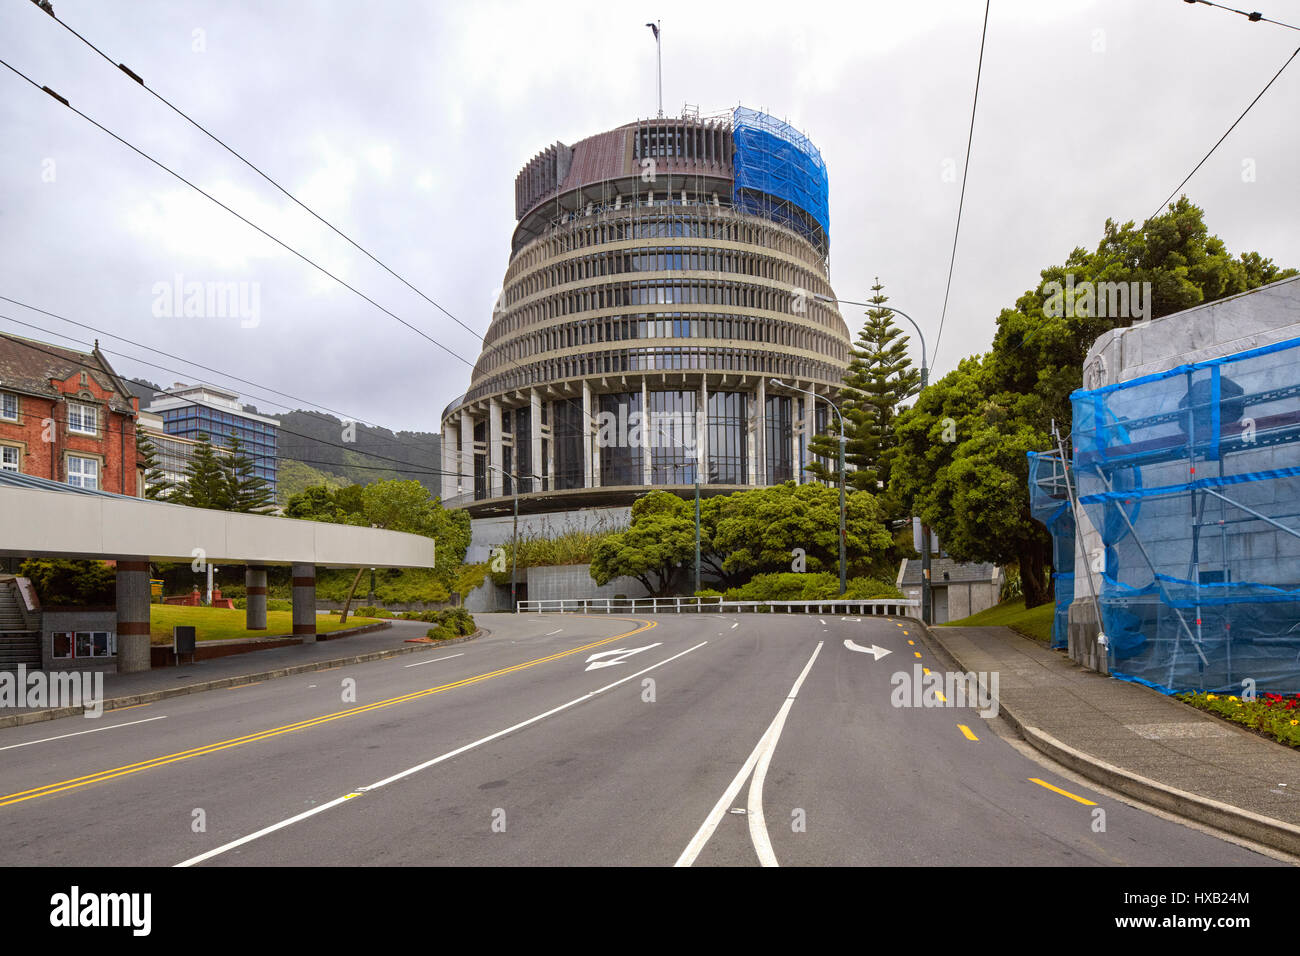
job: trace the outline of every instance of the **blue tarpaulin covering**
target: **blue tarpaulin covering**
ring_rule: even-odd
[[[819,151],[805,136],[786,123],[764,113],[738,106],[733,115],[734,161],[733,201],[737,208],[771,217],[786,218],[790,225],[810,227],[794,210],[782,210],[783,203],[790,203],[819,226],[824,243],[829,234],[829,195],[827,171]]]
[[[1099,603],[1112,674],[1164,689],[1241,692],[1248,680],[1260,691],[1300,692],[1300,340],[1293,340],[1073,395],[1073,476],[1080,506],[1098,535],[1088,561],[1100,571]]]

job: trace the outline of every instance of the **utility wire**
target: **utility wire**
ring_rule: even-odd
[[[275,395],[290,399],[308,408],[293,408],[271,399],[248,392],[252,397],[289,411],[308,411],[319,410],[341,416],[345,421],[363,424],[373,428],[389,430],[385,427],[350,414],[315,403],[227,372],[210,367],[119,335],[114,334],[1,294],[0,301],[8,302],[41,314],[160,355]],[[155,366],[189,378],[191,373]],[[409,445],[428,448],[432,447],[412,440]],[[61,334],[48,330],[55,335]]]
[[[1247,12],[1215,3],[1210,0],[1183,0],[1188,3],[1200,3],[1207,6],[1235,13],[1246,17],[1253,22],[1265,22],[1281,26],[1288,29],[1300,31],[1300,27],[1267,18],[1258,12]]]
[[[315,218],[427,302],[481,341],[484,336],[466,324],[299,199],[269,175],[166,98],[146,84],[140,76],[122,63],[117,63],[92,42],[48,9],[42,8],[51,18],[110,64],[114,66],[151,95],[251,169],[286,197]]]
[[[987,30],[991,0],[986,0],[986,6],[981,37],[981,42],[968,137],[968,142],[964,166],[959,204],[941,318],[931,359],[931,366],[936,364],[944,326],[954,270],[968,172],[973,140],[973,136]]]
[[[346,288],[401,324],[464,364],[473,368],[474,364],[380,304],[361,291],[313,260],[251,221],[195,184],[73,106],[64,98],[49,88],[39,84],[1,58],[0,64],[37,89],[43,91],[80,117],[197,192],[320,272]]]
[[[1204,164],[1262,97],[1300,52],[1300,47],[1296,48],[1287,60],[1224,133],[1174,190],[1170,195],[1156,210],[1149,219],[1160,213]]]
[[[294,431],[283,426],[277,426],[279,432],[350,452],[379,461],[388,461],[412,468],[423,467],[393,457],[371,452],[363,452],[346,444],[335,443],[317,437]],[[81,368],[94,371],[104,371],[100,367],[89,365],[68,355],[45,348],[39,343],[25,339],[23,343],[25,347],[48,354],[64,362],[69,362]],[[83,346],[90,346],[91,344],[60,333],[56,333],[33,324],[0,313],[0,318],[48,334],[53,334]],[[97,347],[100,352],[141,363],[165,371],[176,372],[176,370],[123,353]],[[183,394],[166,389],[159,389],[158,393],[174,397],[185,398]]]

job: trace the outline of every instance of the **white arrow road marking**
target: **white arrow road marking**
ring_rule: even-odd
[[[882,657],[892,652],[888,649],[879,647],[873,644],[871,647],[863,647],[849,639],[847,639],[843,642],[845,647],[849,650],[873,655],[873,659],[878,660]]]
[[[619,649],[593,654],[587,660],[588,666],[584,669],[588,671],[614,665],[624,662],[627,658],[638,653],[661,646],[661,642],[629,650]],[[606,660],[599,660],[612,655],[622,655],[616,659]]]
[[[707,645],[705,641],[636,672],[549,710],[407,769],[370,785],[357,788],[349,793],[223,845],[215,849],[178,863],[175,867],[190,867],[343,804],[350,800],[402,780],[485,744],[539,722],[589,700],[598,695],[630,681]]]

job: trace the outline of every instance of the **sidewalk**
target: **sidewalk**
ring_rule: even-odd
[[[931,645],[951,658],[957,671],[998,672],[1001,715],[1014,725],[1030,745],[1074,771],[1112,789],[1174,813],[1300,856],[1300,753],[1137,684],[1115,680],[1084,669],[1062,654],[1004,627],[936,627],[927,631]]]
[[[127,674],[109,673],[104,675],[105,711],[163,699],[168,697],[392,657],[397,655],[439,649],[484,634],[482,629],[470,636],[431,644],[405,642],[423,636],[430,626],[426,622],[393,620],[390,628],[312,643],[280,647]],[[0,715],[0,728],[82,714],[82,707],[51,709],[6,708]]]

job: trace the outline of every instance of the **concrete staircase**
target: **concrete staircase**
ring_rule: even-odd
[[[14,579],[0,580],[0,670],[15,670],[19,664],[39,668],[41,664],[40,632],[29,629],[20,603],[21,599]]]

